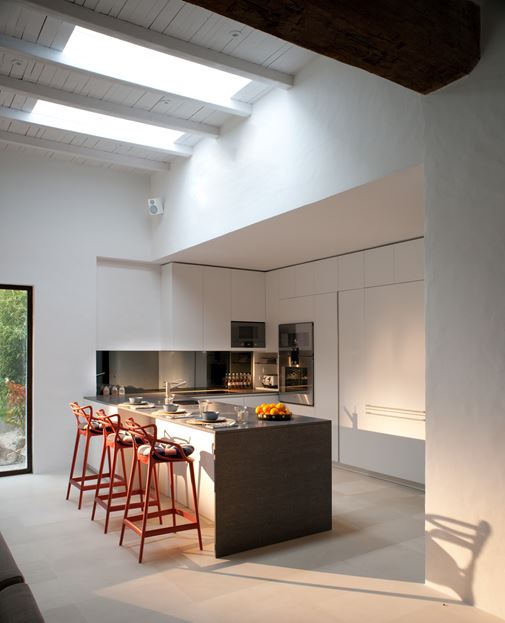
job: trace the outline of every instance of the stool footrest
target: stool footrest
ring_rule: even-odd
[[[157,536],[165,534],[175,533],[181,531],[189,530],[193,529],[198,528],[198,522],[187,524],[182,524],[175,526],[166,527],[155,529],[146,530],[144,534],[145,537]],[[142,528],[133,523],[132,519],[124,519],[124,524],[135,532],[139,535],[142,535]]]

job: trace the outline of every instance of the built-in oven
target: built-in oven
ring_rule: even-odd
[[[236,348],[265,348],[265,322],[231,321],[231,347]]]
[[[314,373],[313,326],[312,322],[285,324],[279,325],[279,397],[281,402],[306,405],[310,406],[314,405]]]

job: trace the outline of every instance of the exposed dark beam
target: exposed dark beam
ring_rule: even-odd
[[[469,73],[480,59],[480,8],[469,0],[188,0],[189,2],[273,35],[294,44],[378,75],[420,93],[428,93],[440,88]]]

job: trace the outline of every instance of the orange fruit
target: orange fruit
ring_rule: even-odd
[[[260,414],[261,412],[261,406],[257,406],[255,410],[256,414]]]
[[[275,405],[277,409],[282,410],[286,409],[285,408],[285,405],[282,403],[278,403]]]
[[[271,416],[272,415],[278,415],[279,413],[278,408],[277,410],[274,406],[274,408],[271,408],[269,412]]]

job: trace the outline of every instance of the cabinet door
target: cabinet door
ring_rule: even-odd
[[[424,438],[425,434],[424,393],[424,318],[423,281],[363,289],[339,293],[339,348],[340,414],[340,462],[376,472],[417,482],[424,482]]]
[[[204,348],[207,350],[230,350],[231,327],[230,325],[231,319],[231,272],[229,269],[209,267],[203,267],[203,294]]]
[[[267,273],[265,279],[266,301],[266,349],[274,352],[278,350],[278,335],[279,313],[279,279],[280,271],[272,271]]]
[[[170,301],[172,312],[173,348],[183,350],[203,350],[203,267],[199,266],[180,264],[172,264],[172,296]]]
[[[265,321],[265,277],[264,273],[256,271],[238,270],[232,270],[232,301],[231,305],[232,315],[232,320],[241,321]]]

